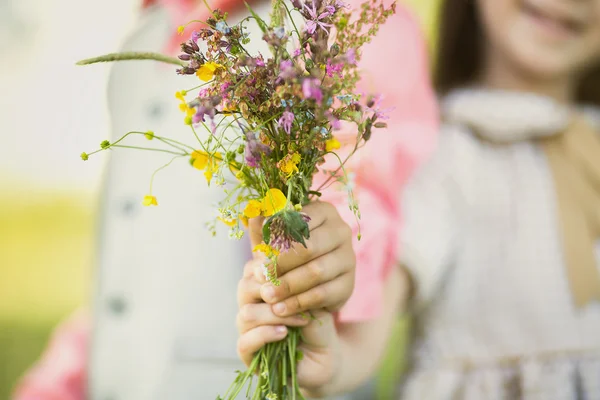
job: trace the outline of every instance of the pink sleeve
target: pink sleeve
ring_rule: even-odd
[[[48,347],[38,362],[24,377],[17,387],[13,399],[18,400],[85,400],[85,384],[87,356],[87,347],[90,330],[90,324],[88,316],[82,312],[79,312],[56,329]]]
[[[415,19],[404,7],[398,5],[397,12],[382,28],[378,36],[365,48],[361,65],[364,71],[360,89],[366,93],[379,93],[383,95],[381,109],[392,107],[387,129],[374,130],[372,137],[350,165],[356,179],[354,193],[359,205],[361,215],[360,224],[362,239],[357,241],[358,224],[348,206],[346,192],[342,190],[326,190],[321,199],[334,203],[347,223],[351,225],[355,234],[354,247],[357,257],[356,283],[354,293],[339,315],[340,322],[356,322],[376,318],[382,310],[384,280],[398,258],[396,243],[402,221],[399,198],[403,187],[415,169],[433,149],[438,129],[438,115],[436,99],[430,83],[427,53],[422,33]],[[325,166],[335,166],[330,158]],[[362,0],[351,0],[358,5]]]

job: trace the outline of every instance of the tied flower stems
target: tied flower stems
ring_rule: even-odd
[[[199,82],[175,93],[175,105],[182,113],[182,129],[187,131],[187,138],[180,134],[174,139],[148,131],[131,131],[112,143],[105,139],[94,152],[80,154],[83,161],[99,152],[126,149],[146,150],[169,155],[150,177],[149,192],[142,197],[144,206],[158,206],[159,200],[153,193],[153,183],[157,173],[181,158],[187,158],[191,168],[201,171],[207,183],[221,188],[224,195],[215,212],[215,218],[206,225],[214,236],[223,225],[228,228],[230,239],[241,239],[250,218],[263,217],[262,242],[252,250],[264,253],[267,259],[264,268],[265,277],[274,285],[279,285],[277,262],[279,255],[299,246],[305,246],[310,236],[308,215],[301,208],[337,182],[347,193],[349,206],[358,221],[360,212],[353,193],[353,170],[347,163],[378,129],[386,129],[386,116],[377,96],[364,96],[357,93],[356,86],[361,77],[358,66],[362,47],[376,35],[380,26],[395,12],[395,4],[385,8],[381,0],[367,0],[355,14],[342,0],[291,0],[292,9],[283,0],[272,0],[271,20],[267,23],[247,5],[250,15],[237,24],[229,26],[225,12],[207,7],[211,14],[205,21],[195,20],[177,29],[183,35],[188,25],[199,25],[181,45],[181,53],[176,59],[158,53],[138,52],[115,53],[80,61],[79,65],[128,60],[151,60],[178,66],[176,72]],[[301,328],[288,327],[288,335],[281,341],[265,345],[254,357],[248,370],[238,373],[232,385],[221,399],[232,400],[241,394],[252,400],[303,400],[297,376],[297,366],[302,357],[299,347],[302,339]],[[254,21],[270,49],[270,55],[251,54],[246,47],[250,40],[246,24]],[[343,147],[336,135],[343,122],[354,127],[356,132],[353,143],[346,143],[343,160],[337,152]],[[332,157],[340,164],[331,171],[323,168],[326,157]],[[313,178],[318,172],[326,177],[320,188],[313,189]],[[304,26],[295,25],[293,13],[304,19]],[[152,145],[142,145],[137,141],[145,139]]]

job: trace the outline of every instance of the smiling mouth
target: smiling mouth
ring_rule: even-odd
[[[567,15],[561,15],[557,12],[552,12],[533,4],[528,0],[521,1],[523,11],[531,18],[532,18],[541,25],[559,34],[571,36],[583,33],[585,29],[585,25],[582,21]]]

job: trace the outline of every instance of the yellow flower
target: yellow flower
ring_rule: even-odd
[[[221,217],[216,218],[218,219],[228,226],[231,227],[237,225],[237,220],[235,219],[225,219]]]
[[[153,139],[155,135],[153,131],[150,130],[148,131],[143,135],[145,136],[147,140],[151,140]]]
[[[248,218],[244,216],[242,216],[241,215],[240,220],[245,227],[247,228],[249,226],[248,222]]]
[[[229,104],[225,106],[224,106],[222,110],[222,114],[225,116],[230,116],[235,110],[235,108],[230,106]]]
[[[205,63],[197,70],[196,75],[203,81],[210,81],[214,76],[217,70],[223,67],[223,66],[217,63],[213,62],[209,62]]]
[[[284,209],[287,203],[287,200],[284,194],[278,189],[269,189],[266,194],[262,201],[261,205],[262,211],[264,216],[270,216]]]
[[[188,115],[184,118],[184,122],[186,126],[187,125],[191,126],[193,122],[192,116]]]
[[[250,200],[246,206],[243,213],[245,217],[249,218],[253,218],[257,217],[261,214],[261,210],[262,206],[261,202],[257,200]]]
[[[191,162],[194,168],[198,169],[199,170],[203,170],[205,169],[207,165],[209,160],[209,156],[206,152],[198,150],[196,150],[192,152],[191,157]]]
[[[326,150],[327,152],[331,152],[333,150],[340,149],[341,145],[339,141],[336,138],[332,137],[332,138],[326,141]]]
[[[190,160],[193,167],[199,170],[205,170],[204,174],[209,184],[214,174],[218,169],[218,163],[222,161],[222,157],[220,153],[216,152],[212,155],[200,150],[196,150],[192,152]]]
[[[299,172],[297,165],[301,160],[301,156],[296,152],[295,153],[286,155],[277,165],[282,172],[288,177],[295,173]]]
[[[148,195],[144,196],[142,204],[145,206],[157,206],[158,204],[156,197],[152,195]]]
[[[260,243],[262,244],[257,245],[253,248],[253,252],[255,252],[259,251],[263,253],[268,257],[270,258],[273,256],[277,256],[280,254],[279,251],[264,243]]]
[[[89,159],[89,155],[87,153],[83,152],[80,156],[82,160],[87,161]]]
[[[175,97],[181,101],[182,102],[186,102],[185,97],[187,95],[187,91],[186,90],[182,90],[175,93]]]
[[[184,33],[185,27],[186,26],[181,26],[183,25],[179,26],[178,25],[177,32],[180,36],[181,35]]]

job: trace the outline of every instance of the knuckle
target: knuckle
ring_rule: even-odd
[[[323,279],[325,273],[325,269],[322,261],[316,260],[314,260],[307,264],[307,265],[309,276],[311,280],[311,281],[316,282],[321,281],[319,280]]]
[[[244,266],[244,277],[247,277],[252,276],[256,263],[254,260],[249,260],[251,261],[246,262]]]
[[[299,296],[295,296],[293,301],[289,302],[292,304],[288,304],[288,307],[290,307],[290,312],[293,313],[301,311],[304,309],[303,306],[303,301],[301,301]]]
[[[280,280],[281,284],[279,287],[278,293],[276,293],[277,298],[278,297],[285,297],[289,296],[292,292],[292,289],[288,280],[283,278],[281,279]],[[277,292],[277,287],[276,290]]]
[[[343,221],[342,221],[340,229],[340,232],[342,237],[345,241],[350,240],[352,240],[353,233],[351,228],[350,225]]]
[[[241,324],[248,324],[255,321],[256,317],[255,316],[253,304],[244,304],[240,309],[238,314],[240,319]]]
[[[243,336],[242,335],[239,339],[238,337],[237,346],[237,350],[239,355],[241,356],[245,355],[248,351],[248,346],[247,342]]]
[[[320,286],[316,288],[315,288],[311,294],[311,299],[314,304],[322,304],[325,302],[327,295],[327,291],[324,286]]]

